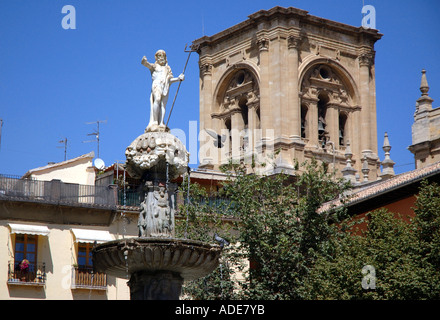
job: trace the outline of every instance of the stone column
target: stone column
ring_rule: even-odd
[[[335,145],[336,149],[339,145],[339,120],[338,107],[334,105],[328,105],[327,108],[326,117],[327,125],[326,129],[329,133],[330,142],[331,140]]]
[[[297,139],[299,140],[301,137],[301,111],[298,88],[299,83],[298,74],[298,58],[299,52],[298,50],[300,42],[300,37],[295,35],[290,35],[288,38],[288,72],[289,76],[288,81],[289,118],[290,128],[290,138]]]
[[[199,65],[200,69],[200,93],[200,130],[209,129],[213,130],[212,120],[211,115],[213,111],[212,108],[212,100],[213,102],[212,93],[212,65],[207,59],[200,61]],[[212,162],[212,155],[206,159],[199,159],[202,166],[203,165]],[[202,135],[201,137],[205,136],[205,140],[199,142],[204,143],[209,143],[211,138],[207,135]]]
[[[309,101],[308,116],[308,127],[309,139],[309,143],[313,145],[318,145],[318,109],[317,105],[318,99],[315,100],[317,101]]]
[[[200,128],[202,129],[206,128],[211,129],[211,115],[213,111],[212,108],[212,103],[213,99],[212,94],[212,64],[208,61],[200,61],[200,66],[201,84],[203,94],[201,94],[201,98],[200,119]]]
[[[360,90],[362,107],[361,114],[361,137],[362,153],[367,154],[372,153],[371,136],[370,132],[371,128],[371,116],[370,93],[370,79],[369,72],[370,74],[371,55],[368,53],[364,53],[359,56],[360,76]]]
[[[259,48],[260,60],[259,58],[260,70],[260,110],[261,122],[262,136],[263,140],[268,139],[267,135],[266,130],[273,129],[272,114],[270,106],[270,89],[269,84],[270,80],[269,75],[269,39],[265,36],[261,34],[257,41]]]
[[[371,62],[371,74],[370,97],[370,102],[371,108],[370,112],[371,118],[371,125],[370,129],[371,137],[371,149],[375,155],[378,155],[378,149],[377,126],[377,120],[376,99],[376,95],[375,72],[374,52],[374,50],[372,55]]]
[[[350,135],[349,137],[351,145],[351,148],[355,162],[354,166],[359,173],[361,170],[361,153],[362,149],[361,145],[362,139],[361,137],[362,135],[359,129],[361,125],[361,111],[359,106],[352,114],[352,120],[350,123]]]
[[[249,105],[248,106],[248,143],[249,143],[247,151],[251,153],[255,151],[256,143],[256,138],[258,135],[259,122],[257,112],[258,107],[259,109],[259,102],[258,100],[247,104]]]
[[[234,162],[235,163],[240,160],[241,154],[242,146],[244,123],[240,108],[238,108],[231,111],[231,125],[232,131],[231,129],[232,141],[232,158]]]

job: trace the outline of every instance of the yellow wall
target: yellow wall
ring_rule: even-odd
[[[31,177],[39,180],[50,181],[53,179],[58,179],[65,183],[73,183],[85,185],[94,185],[95,179],[95,172],[93,168],[91,158],[78,159],[79,160],[61,165],[51,167],[51,166],[44,167],[39,170],[37,168],[33,173],[32,171]]]
[[[46,225],[50,231],[48,236],[38,236],[37,263],[39,265],[45,262],[46,278],[46,286],[38,286],[12,285],[7,283],[8,277],[8,262],[14,260],[13,253],[14,255],[15,234],[12,235],[8,223],[20,223],[27,224],[26,222],[8,221],[0,221],[0,253],[0,299],[43,299],[56,300],[89,299],[95,300],[99,299],[120,300],[129,299],[129,289],[126,283],[128,279],[117,279],[113,277],[107,276],[107,290],[71,289],[72,266],[77,260],[77,247],[71,228],[81,228],[99,230],[107,230],[113,235],[115,239],[122,238],[124,223],[119,219],[108,227],[98,227],[50,224]],[[125,228],[127,237],[137,236],[137,227],[133,218],[129,224],[125,223]]]

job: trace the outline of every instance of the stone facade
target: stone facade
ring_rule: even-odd
[[[414,122],[412,126],[412,144],[408,149],[414,154],[415,160],[416,168],[423,168],[427,166],[440,161],[440,108],[433,109],[432,106],[433,99],[428,94],[429,88],[425,70],[422,70],[422,76],[420,90],[422,94],[416,103],[416,110],[414,116]]]
[[[294,173],[294,158],[301,162],[313,157],[331,164],[340,172],[346,166],[345,149],[349,142],[352,154],[351,165],[360,173],[364,157],[369,169],[369,180],[376,180],[381,173],[377,150],[374,45],[382,36],[376,30],[354,27],[313,16],[301,9],[276,7],[269,10],[262,10],[250,15],[247,20],[212,36],[205,36],[194,41],[192,47],[199,52],[200,80],[200,129],[217,132],[220,143],[210,143],[210,135],[201,140],[200,158],[201,168],[218,170],[219,165],[231,159],[245,161],[255,154],[269,156],[268,150],[279,151],[275,158],[276,170]]]

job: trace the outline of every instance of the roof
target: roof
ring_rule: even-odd
[[[93,151],[89,153],[82,155],[78,157],[61,162],[56,163],[52,163],[45,166],[32,169],[28,171],[24,174],[22,178],[28,178],[33,174],[40,171],[61,167],[71,163],[79,161],[85,159],[93,159],[95,156]]]
[[[267,20],[276,15],[286,16],[299,19],[304,24],[306,23],[316,25],[325,25],[327,28],[350,34],[362,34],[376,40],[380,39],[383,36],[375,29],[360,27],[356,27],[342,23],[326,19],[308,14],[308,11],[303,10],[292,7],[285,8],[285,7],[276,6],[268,10],[260,10],[248,16],[248,19],[244,21],[211,36],[204,36],[193,41],[193,45],[196,47],[205,43],[210,43],[230,37],[232,33],[240,32],[244,29],[255,26],[258,22]]]
[[[387,180],[377,182],[366,186],[360,189],[355,190],[348,194],[348,201],[345,201],[345,205],[349,207],[366,202],[370,200],[374,200],[376,207],[382,203],[377,198],[382,197],[381,201],[386,201],[390,202],[398,197],[413,195],[417,193],[419,183],[424,179],[436,177],[437,179],[440,178],[440,162],[436,163],[423,168],[417,169],[397,175],[394,177]],[[340,199],[336,199],[322,205],[318,211],[323,212],[343,206]]]

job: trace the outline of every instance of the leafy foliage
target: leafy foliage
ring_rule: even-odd
[[[243,166],[232,164],[223,168],[229,174],[229,178],[218,195],[229,199],[229,209],[237,219],[232,229],[224,230],[225,224],[219,214],[207,214],[211,208],[200,206],[201,200],[181,208],[181,212],[188,211],[188,229],[199,241],[202,234],[209,234],[209,229],[217,231],[230,238],[236,244],[224,251],[222,267],[222,281],[218,281],[218,271],[208,277],[214,294],[208,295],[209,290],[204,289],[196,290],[197,285],[187,292],[194,298],[218,298],[265,299],[298,299],[302,297],[302,282],[312,266],[317,254],[326,252],[331,246],[327,245],[335,229],[329,224],[330,218],[337,222],[338,215],[318,214],[317,209],[325,202],[339,196],[348,186],[327,172],[327,167],[318,165],[315,160],[308,164],[303,164],[305,171],[292,182],[292,177],[284,174],[265,176],[249,174]],[[202,190],[191,185],[190,189],[191,197],[206,197]],[[243,281],[238,281],[232,276],[238,272],[242,273]],[[200,288],[206,285],[208,279],[202,279],[197,283]],[[218,293],[219,282],[222,286],[222,294]],[[250,266],[246,266],[245,261],[250,261]]]
[[[408,223],[398,215],[383,209],[369,213],[364,220],[367,229],[360,236],[352,227],[351,232],[341,233],[335,247],[335,253],[331,258],[322,256],[318,259],[305,285],[305,290],[309,299],[365,299],[388,300],[405,299],[409,300],[422,299],[440,299],[440,271],[438,261],[440,208],[439,204],[440,188],[435,184],[430,185],[424,180],[414,210],[416,215],[412,224]],[[362,268],[367,265],[375,267],[376,285],[375,289],[363,289],[361,283],[364,276],[361,272]]]
[[[187,219],[181,219],[178,228],[179,235],[194,239],[212,242],[214,231],[232,243],[222,251],[221,266],[207,277],[185,284],[184,293],[191,299],[440,299],[440,186],[423,182],[414,209],[416,216],[410,224],[395,214],[382,209],[369,213],[362,219],[347,219],[343,206],[337,210],[320,213],[318,209],[326,202],[337,198],[344,204],[344,195],[349,185],[335,178],[325,165],[318,165],[316,161],[303,164],[303,169],[294,180],[291,176],[282,174],[263,176],[251,174],[241,165],[230,165],[223,168],[230,177],[215,196],[228,199],[224,206],[228,209],[221,212],[202,199],[213,195],[194,183],[189,187],[191,201],[182,206],[180,211]],[[361,270],[368,265],[373,266],[375,271],[375,288],[363,288],[362,281],[365,276]],[[182,192],[189,191],[183,187]]]

